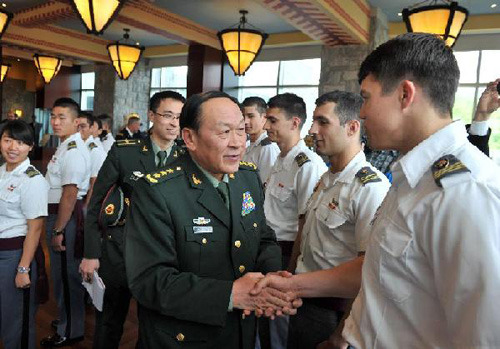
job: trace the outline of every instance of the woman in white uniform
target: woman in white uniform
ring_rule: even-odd
[[[34,259],[39,243],[45,216],[47,216],[47,205],[48,185],[40,172],[31,165],[28,155],[34,144],[33,129],[22,120],[8,121],[0,132],[0,147],[2,156],[5,162],[0,168],[0,325],[0,335],[5,349],[35,348],[35,284],[37,277],[36,263]]]

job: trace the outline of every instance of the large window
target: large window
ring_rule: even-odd
[[[266,101],[277,94],[288,92],[294,93],[303,98],[306,104],[307,110],[307,122],[303,127],[301,133],[302,137],[306,135],[312,123],[312,114],[315,107],[315,101],[318,96],[318,90],[321,66],[321,62],[320,58],[311,59],[282,61],[255,62],[244,76],[238,78],[238,86],[227,91],[236,96],[240,102],[250,96],[257,96],[262,97]]]
[[[151,84],[150,96],[157,92],[164,90],[172,90],[178,92],[185,97],[187,93],[187,66],[182,66],[167,67],[155,68],[152,69]]]
[[[459,87],[456,96],[453,111],[453,115],[454,119],[461,119],[468,124],[471,121],[478,101],[488,82],[495,80],[500,74],[500,50],[479,50],[477,51],[465,51],[455,52],[461,74]],[[490,123],[492,130],[492,134],[490,142],[491,155],[496,158],[500,158],[500,110],[493,114]]]
[[[87,111],[92,111],[94,106],[94,94],[95,76],[95,72],[90,72],[86,73],[81,73],[81,97],[80,106],[82,110]]]

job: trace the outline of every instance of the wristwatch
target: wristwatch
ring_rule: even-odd
[[[58,230],[55,228],[52,231],[52,236],[54,237],[59,235],[64,234],[65,230],[66,229]]]
[[[17,272],[21,274],[28,274],[30,271],[30,267],[28,267],[18,266],[17,268]]]

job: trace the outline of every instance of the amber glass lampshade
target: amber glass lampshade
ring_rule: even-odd
[[[12,18],[13,18],[13,14],[0,8],[0,39],[6,30]]]
[[[141,57],[144,47],[121,42],[119,41],[108,45],[107,47],[110,59],[119,77],[123,80],[127,80],[135,68],[137,63]],[[125,29],[124,39],[127,40],[129,39],[128,30],[129,29]]]
[[[244,75],[258,55],[268,36],[268,35],[257,30],[245,28],[247,11],[243,10],[239,12],[242,14],[238,27],[234,28],[229,28],[221,31],[217,34],[223,50],[227,58],[232,69],[237,76]]]
[[[96,35],[104,33],[103,32],[117,14],[125,2],[124,0],[72,0],[71,3],[78,14],[81,20],[87,29],[88,33],[96,34]]]
[[[1,64],[0,81],[1,82],[3,82],[11,66],[10,64]]]
[[[445,1],[441,4],[434,0],[428,5],[403,10],[402,15],[407,28],[408,32],[419,32],[435,34],[442,38],[448,46],[453,47],[460,34],[463,27],[468,17],[468,10],[459,6],[457,2],[453,2]]]
[[[34,62],[40,75],[41,75],[45,83],[49,84],[54,77],[56,76],[60,69],[62,63],[62,59],[55,57],[45,55],[41,55],[35,54],[33,58],[34,58]]]

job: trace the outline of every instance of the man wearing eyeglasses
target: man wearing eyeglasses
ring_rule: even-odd
[[[90,201],[85,226],[85,237],[84,258],[80,266],[80,272],[84,280],[92,281],[94,273],[97,269],[106,287],[102,312],[96,311],[96,323],[93,348],[118,348],[129,306],[131,296],[127,285],[123,255],[123,228],[127,216],[133,189],[137,180],[146,174],[165,166],[181,155],[183,151],[174,143],[179,133],[179,117],[186,98],[174,91],[162,91],[151,96],[148,117],[153,126],[146,139],[129,139],[119,140],[112,146],[95,182],[93,195]]]

